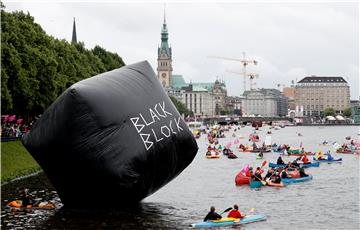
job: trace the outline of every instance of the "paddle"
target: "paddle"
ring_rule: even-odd
[[[233,208],[231,207],[230,207],[226,209],[219,215],[221,215],[231,210]]]
[[[266,165],[267,161],[265,160],[264,160],[261,167],[262,168]]]

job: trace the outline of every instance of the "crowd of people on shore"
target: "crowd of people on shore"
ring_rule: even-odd
[[[26,122],[21,116],[11,115],[2,115],[1,118],[1,137],[5,137],[20,138],[25,134],[29,132],[34,122],[33,120]]]

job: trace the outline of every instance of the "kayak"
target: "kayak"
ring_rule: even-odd
[[[244,149],[239,149],[239,152],[251,152],[252,150],[251,149],[247,149],[243,150]]]
[[[289,155],[292,154],[300,154],[301,150],[302,149],[291,149],[287,150],[287,151]]]
[[[15,200],[10,202],[6,205],[12,208],[32,209],[55,209],[55,205],[53,203],[47,202],[40,202],[39,205],[35,206],[31,205],[28,205],[25,207],[22,206],[22,201],[20,200]]]
[[[211,159],[216,159],[221,157],[218,155],[209,155],[211,156],[206,156],[206,158]]]
[[[349,154],[353,153],[353,151],[349,149],[347,150],[340,150],[340,149],[335,152],[337,153]]]
[[[259,221],[263,221],[266,220],[266,216],[258,214],[259,215],[247,215],[243,218],[242,219],[234,218],[223,218],[219,220],[209,221],[196,223],[189,225],[194,228],[210,227],[214,227],[230,225],[238,225],[250,223]]]
[[[256,159],[259,160],[263,159],[264,158],[260,156],[256,156]]]
[[[329,160],[327,159],[319,159],[321,160],[314,158],[312,159],[315,161],[320,162],[333,163],[331,162],[337,163],[335,162],[341,163],[342,162],[342,158]]]
[[[259,188],[263,186],[265,186],[260,182],[262,181],[250,181],[249,186],[250,184],[250,188]]]
[[[315,155],[315,153],[310,152],[306,152],[304,153],[288,153],[288,156],[303,156],[304,154],[307,155]]]
[[[302,164],[304,163],[299,164],[301,168],[302,167],[306,168],[309,167],[319,167],[320,165],[320,163],[318,162],[312,162],[314,163]],[[269,166],[269,167],[282,168],[286,166],[288,164],[279,164],[271,163],[270,161]]]
[[[235,154],[231,153],[229,153],[228,156],[229,159],[236,159],[237,157]]]
[[[258,153],[261,152],[271,152],[271,149],[257,149],[255,150],[250,150],[250,152]]]
[[[251,183],[250,182],[250,177],[248,177],[244,175],[240,172],[236,175],[235,180],[235,184],[239,186],[242,185]]]
[[[282,182],[286,184],[292,183],[296,183],[310,180],[313,178],[312,175],[310,175],[306,177],[294,178],[289,178],[281,179]]]
[[[272,180],[266,180],[267,185],[269,186],[280,187],[284,187],[285,185],[285,184],[281,182],[279,183],[275,183],[270,181]]]

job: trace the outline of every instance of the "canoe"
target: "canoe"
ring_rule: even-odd
[[[274,183],[270,181],[272,180],[266,180],[267,185],[269,186],[280,187],[284,187],[285,185],[285,184],[281,182],[279,183]]]
[[[250,177],[248,177],[244,175],[240,172],[236,175],[235,179],[235,183],[237,186],[246,185],[244,184],[249,184],[250,182]]]
[[[53,203],[47,202],[42,202],[37,206],[28,205],[25,207],[22,206],[22,201],[20,200],[15,200],[10,202],[6,205],[11,208],[29,209],[55,209],[55,205]]]
[[[342,162],[342,158],[329,160],[327,159],[319,160],[315,158],[312,159],[315,161],[320,162],[333,163],[337,163],[335,162],[340,163]]]
[[[319,167],[320,165],[320,163],[318,162],[312,162],[314,163],[305,164],[301,163],[299,164],[301,168],[302,167],[306,168],[309,167]],[[270,161],[269,166],[269,167],[282,168],[286,166],[288,164],[279,164],[271,163]]]
[[[259,215],[246,215],[243,219],[231,218],[223,218],[219,220],[210,221],[204,222],[195,223],[190,225],[190,227],[194,228],[213,227],[223,226],[232,225],[238,225],[250,223],[259,221],[263,221],[266,220],[266,216],[258,214]]]
[[[296,183],[310,180],[313,178],[312,175],[310,175],[306,177],[295,178],[291,178],[281,179],[282,182],[286,184],[292,183]]]
[[[250,181],[249,186],[250,184],[250,188],[259,188],[263,186],[265,186],[260,182],[262,181]]]

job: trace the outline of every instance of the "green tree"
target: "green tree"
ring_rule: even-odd
[[[73,84],[84,79],[125,65],[120,56],[115,53],[109,52],[99,46],[94,48],[97,52],[86,49],[84,43],[71,44],[64,40],[56,39],[46,34],[39,24],[35,23],[33,18],[30,14],[19,11],[9,13],[5,11],[5,6],[1,5],[1,101],[2,99],[1,107],[3,115],[8,113],[20,115],[26,118],[30,116],[32,117],[43,112],[63,91]]]
[[[170,98],[173,103],[177,109],[180,114],[184,114],[186,116],[191,115],[189,116],[193,116],[193,112],[186,108],[186,107],[182,102],[178,101],[175,97],[171,96],[170,97]]]
[[[343,115],[347,117],[351,117],[352,113],[352,109],[350,108],[346,108],[345,110],[344,108]]]
[[[332,108],[326,108],[324,111],[324,115],[327,116],[334,116],[335,114],[335,110]]]

